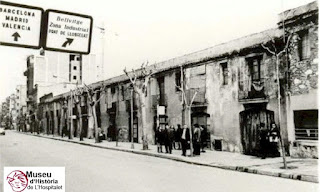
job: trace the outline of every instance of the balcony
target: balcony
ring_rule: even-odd
[[[264,79],[259,80],[261,81],[251,81],[253,80],[241,81],[239,83],[239,93],[238,97],[239,101],[259,100],[263,100],[267,99],[267,96],[265,88],[265,83]]]

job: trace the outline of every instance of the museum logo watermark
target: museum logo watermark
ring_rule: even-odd
[[[4,167],[4,176],[3,180],[4,186],[4,192],[26,192],[31,191],[44,192],[65,192],[65,167]]]

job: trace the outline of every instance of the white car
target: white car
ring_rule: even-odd
[[[0,135],[5,135],[5,131],[4,128],[0,128]]]

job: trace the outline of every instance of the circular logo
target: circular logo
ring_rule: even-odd
[[[14,192],[20,192],[24,190],[28,185],[28,179],[26,175],[26,174],[21,171],[17,170],[14,170],[16,171],[12,171],[9,175],[8,173],[7,180],[8,182]]]

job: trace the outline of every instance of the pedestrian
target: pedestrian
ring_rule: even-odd
[[[279,130],[276,125],[277,124],[273,123],[271,125],[271,129],[268,136],[269,136],[269,150],[270,148],[269,152],[272,157],[279,157],[280,155],[280,153],[278,149],[278,143],[280,139],[280,134]]]
[[[196,124],[194,125],[193,138],[193,143],[194,149],[193,154],[196,155],[200,155],[200,144],[201,136],[201,132],[200,128],[198,124]]]
[[[162,149],[162,141],[163,143],[162,138],[162,130],[159,126],[156,131],[156,137],[157,149],[158,153],[162,153],[163,152]]]
[[[268,153],[268,143],[269,145],[268,138],[268,129],[266,128],[264,123],[260,123],[260,135],[259,133],[260,139],[260,148],[261,158],[264,159],[267,157]]]
[[[175,131],[173,126],[169,126],[171,127],[167,126],[170,128],[167,130],[168,137],[168,141],[167,139],[168,145],[168,151],[171,155],[172,151],[172,150],[174,142],[174,135],[175,137],[174,133]]]
[[[190,147],[188,147],[190,144],[190,134],[189,129],[186,124],[185,126],[184,124],[181,134],[181,140],[182,152],[182,156],[186,156],[186,150]]]
[[[98,139],[99,143],[102,142],[103,138],[103,132],[101,128],[99,126],[98,128]]]
[[[178,150],[181,150],[181,137],[182,131],[181,126],[182,125],[178,124],[176,129],[175,132],[175,143],[174,147],[175,149],[178,148]]]
[[[167,124],[165,125],[164,134],[164,141],[166,152],[166,153],[170,153],[170,146],[169,131],[169,125]]]
[[[204,149],[207,144],[207,131],[205,127],[204,126],[200,126],[201,134],[201,142],[200,140],[201,148],[201,152],[206,152]]]

